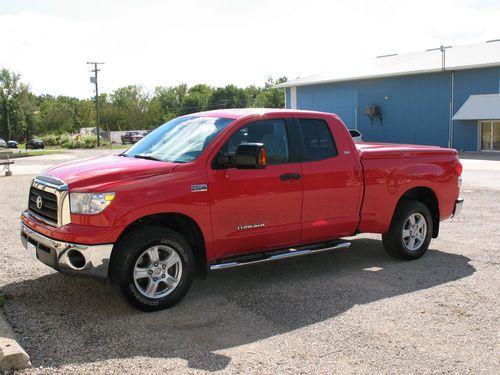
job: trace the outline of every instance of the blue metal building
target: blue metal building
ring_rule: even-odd
[[[348,128],[357,129],[363,134],[366,141],[379,142],[390,142],[435,145],[467,151],[500,151],[500,40],[480,44],[438,49],[404,55],[382,56],[350,72],[322,73],[289,81],[279,86],[285,88],[286,108],[306,109],[336,113],[342,118]]]

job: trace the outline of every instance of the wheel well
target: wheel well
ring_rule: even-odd
[[[401,197],[398,203],[404,200],[415,200],[420,202],[424,204],[428,207],[431,212],[433,223],[433,233],[432,237],[437,239],[439,232],[440,218],[438,201],[436,196],[434,192],[430,188],[424,187],[416,187],[404,193]]]
[[[162,225],[177,232],[183,236],[192,248],[195,256],[196,265],[195,274],[200,277],[205,278],[207,274],[207,264],[205,242],[201,230],[196,222],[191,218],[185,215],[177,213],[162,213],[144,217],[137,220],[129,225],[121,234],[116,243],[118,243],[122,237],[139,226],[156,225]],[[113,248],[110,261],[112,265],[115,252],[115,248]]]

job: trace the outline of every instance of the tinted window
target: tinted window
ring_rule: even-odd
[[[284,120],[267,120],[250,123],[237,130],[225,144],[219,153],[225,156],[233,156],[238,146],[245,143],[263,143],[265,147],[268,164],[279,164],[288,162],[289,158],[289,151],[287,135]]]
[[[358,131],[354,130],[349,130],[349,132],[352,137],[356,137],[360,136],[360,133]]]
[[[303,161],[308,161],[325,159],[337,155],[336,147],[330,131],[326,122],[322,120],[310,119],[300,119],[300,127],[302,134],[304,149]]]

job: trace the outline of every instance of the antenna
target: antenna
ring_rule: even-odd
[[[441,46],[437,48],[428,49],[425,51],[435,51],[440,50],[442,54],[442,71],[445,71],[446,69],[446,49],[451,48],[453,47],[451,46],[445,46],[441,45]]]
[[[380,58],[391,57],[396,56],[399,54],[395,53],[393,54],[389,54],[376,56],[376,58]]]

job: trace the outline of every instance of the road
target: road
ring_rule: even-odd
[[[112,286],[93,280],[64,276],[28,257],[18,239],[19,215],[26,205],[29,184],[34,174],[55,163],[98,154],[103,151],[73,151],[63,155],[50,155],[16,160],[13,177],[0,177],[0,251],[4,259],[0,264],[0,290],[10,296],[2,309],[36,367],[22,373],[107,374],[114,372],[133,374],[170,373],[177,374],[210,372],[255,374],[408,373],[458,373],[489,374],[498,373],[500,353],[499,337],[500,299],[499,211],[500,161],[464,158],[464,186],[465,208],[460,216],[442,224],[440,237],[432,242],[428,254],[415,262],[396,261],[385,254],[378,235],[363,235],[354,240],[351,248],[321,255],[211,273],[207,280],[197,280],[184,300],[171,310],[147,314],[134,310],[122,301]]]

